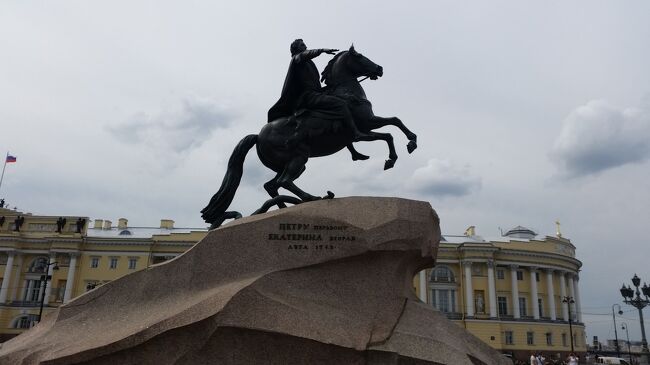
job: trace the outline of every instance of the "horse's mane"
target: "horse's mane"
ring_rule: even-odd
[[[321,82],[324,82],[327,86],[329,83],[333,66],[336,61],[344,54],[348,52],[349,51],[341,51],[332,58],[328,63],[322,72]]]

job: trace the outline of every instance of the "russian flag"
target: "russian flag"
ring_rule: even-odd
[[[16,157],[11,155],[7,155],[6,158],[6,163],[14,163],[18,160],[17,159]]]

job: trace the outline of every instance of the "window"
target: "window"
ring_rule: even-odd
[[[548,346],[552,346],[553,342],[552,337],[552,333],[548,332],[550,333],[546,333],[546,342]]]
[[[507,298],[505,297],[498,297],[498,312],[499,316],[505,316],[508,314],[507,305]]]
[[[523,316],[527,316],[527,309],[526,302],[526,298],[522,297],[520,297],[518,302],[519,306],[520,315]]]
[[[513,331],[505,331],[505,342],[507,345],[511,345],[514,344],[513,337]]]
[[[504,280],[505,278],[505,271],[502,269],[497,269],[497,279],[500,280]]]
[[[543,303],[542,298],[538,298],[538,314],[540,318],[543,317]]]
[[[431,302],[433,307],[437,308],[440,312],[447,313],[455,312],[455,297],[456,291],[452,289],[431,289]]]
[[[48,261],[48,257],[40,257],[33,260],[29,267],[28,272],[33,273],[44,273],[47,266]]]
[[[137,268],[136,267],[137,259],[135,258],[129,258],[129,262],[128,267],[129,270],[133,270]]]
[[[436,267],[432,270],[430,280],[433,282],[454,282],[454,278],[453,274],[449,268],[444,266],[440,266],[442,267]]]
[[[177,256],[171,255],[167,255],[165,256],[154,256],[152,262],[153,260],[153,264],[158,264],[174,258]]]
[[[110,259],[109,268],[111,269],[115,269],[117,268],[118,258],[113,258],[115,257],[111,258]]]
[[[91,263],[90,267],[93,268],[97,268],[99,265],[99,257],[92,257],[91,259]]]
[[[27,282],[27,286],[25,290],[25,294],[23,300],[27,302],[40,302],[40,294],[44,283],[40,280],[29,279]]]
[[[561,335],[562,341],[562,346],[566,347],[568,345],[567,342],[567,335],[566,333],[562,333],[562,337]]]
[[[527,345],[534,345],[534,332],[527,332]]]
[[[27,329],[32,327],[35,323],[36,316],[32,315],[23,315],[14,320],[13,325],[12,327],[18,329]]]
[[[517,270],[516,273],[516,277],[518,281],[522,281],[523,279],[523,271],[519,270]]]
[[[540,280],[540,276],[539,272],[535,272],[536,283],[537,282],[541,281]]]

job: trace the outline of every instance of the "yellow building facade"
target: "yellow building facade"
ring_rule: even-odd
[[[564,354],[570,351],[569,313],[571,313],[575,351],[586,351],[585,331],[581,316],[578,280],[581,263],[575,256],[575,246],[561,235],[540,237],[523,227],[517,227],[497,239],[488,240],[476,235],[473,228],[461,236],[445,236],[440,244],[436,267],[419,272],[414,279],[415,291],[422,301],[431,305],[496,349],[523,359],[532,351],[553,354]],[[5,209],[0,209],[0,342],[19,334],[37,323],[41,301],[44,314],[97,286],[180,255],[206,235],[206,229],[175,228],[172,220],[161,220],[160,227],[130,227],[126,219],[119,219],[117,223],[97,219],[92,222],[86,217],[37,216]],[[572,297],[574,303],[562,303],[564,297]]]
[[[43,302],[43,314],[100,285],[180,255],[205,236],[206,229],[175,228],[172,220],[161,220],[160,227],[129,227],[127,219],[119,219],[116,226],[111,221],[95,220],[89,228],[88,217],[69,217],[37,216],[0,208],[0,273],[1,277],[0,292],[0,343],[23,332],[38,322],[40,309]]]
[[[586,350],[586,338],[580,303],[579,274],[581,263],[575,256],[575,246],[561,235],[540,237],[532,230],[518,226],[495,239],[485,239],[477,235],[471,226],[463,236],[445,236],[440,244],[435,268],[420,271],[414,280],[415,290],[422,301],[430,304],[493,347],[518,359],[524,360],[530,357],[531,352],[542,352],[547,358],[566,357],[571,350],[571,332],[575,352],[583,354]]]

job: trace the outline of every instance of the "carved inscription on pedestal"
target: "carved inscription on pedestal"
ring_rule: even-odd
[[[332,250],[337,248],[336,244],[341,244],[345,242],[352,242],[357,240],[356,236],[347,230],[351,227],[344,225],[331,225],[300,223],[279,223],[277,232],[268,233],[266,238],[270,241],[288,241],[287,250]]]

